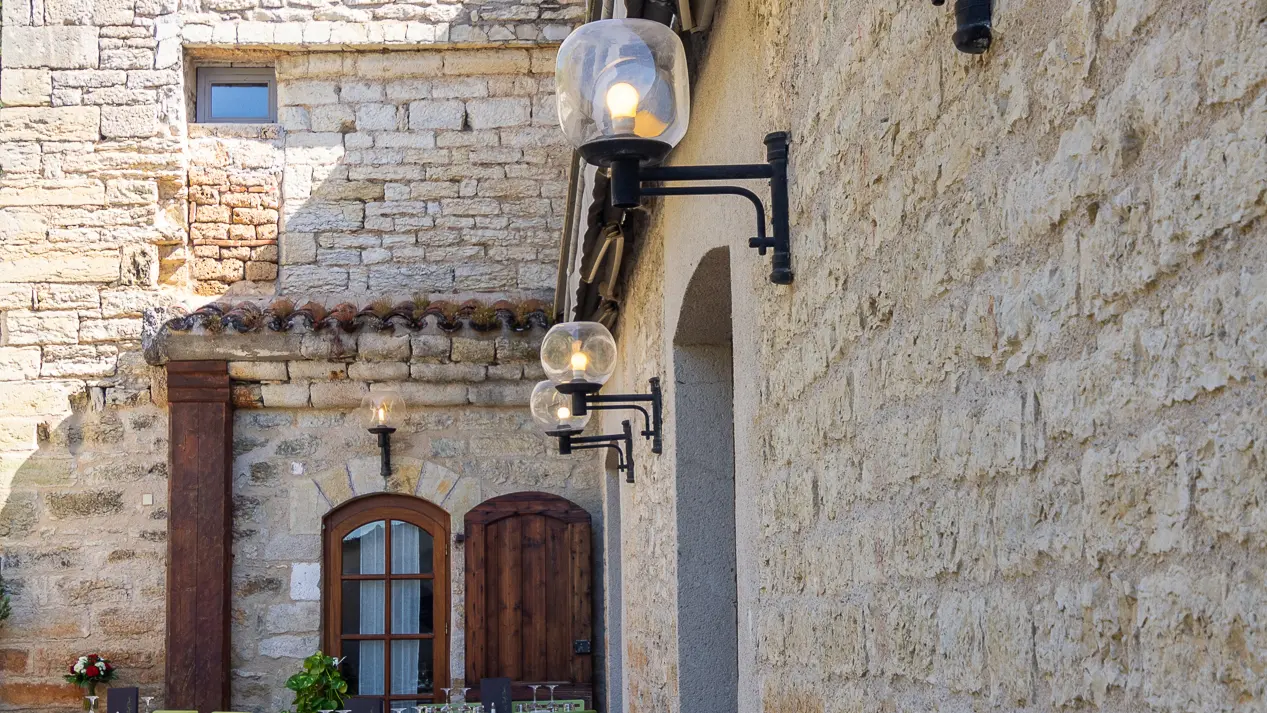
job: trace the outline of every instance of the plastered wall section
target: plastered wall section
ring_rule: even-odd
[[[1267,239],[1262,218],[1267,209],[1267,9],[1253,0],[996,2],[997,44],[983,59],[954,52],[952,14],[928,4],[741,2],[722,7],[699,72],[690,133],[673,158],[682,164],[759,161],[764,131],[791,130],[794,286],[769,285],[767,264],[745,248],[734,205],[664,201],[632,274],[619,337],[624,353],[659,354],[659,364],[625,364],[624,383],[671,373],[671,342],[684,284],[711,232],[732,240],[738,481],[740,520],[740,709],[744,711],[1061,710],[1255,711],[1264,709],[1264,493],[1267,471]],[[642,473],[622,512],[625,541],[641,545],[624,563],[628,710],[677,710],[675,624],[664,599],[675,572],[673,478],[669,462],[641,452]]]

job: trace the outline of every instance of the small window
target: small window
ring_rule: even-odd
[[[197,69],[196,121],[200,123],[271,123],[276,121],[276,84],[274,70],[270,68],[249,68],[207,67]]]

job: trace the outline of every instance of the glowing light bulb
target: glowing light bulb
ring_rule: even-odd
[[[557,416],[560,421],[564,421],[570,418],[571,414],[570,409],[566,406],[560,406],[557,410]]]
[[[376,418],[377,422],[381,425],[385,424],[387,419],[387,412],[384,406],[380,405],[376,410]]]
[[[606,93],[606,102],[608,110],[613,122],[613,128],[619,133],[630,133],[634,132],[635,119],[637,115],[640,96],[636,88],[626,82],[620,82],[611,86]]]
[[[588,357],[582,352],[577,351],[573,354],[570,360],[571,366],[574,371],[584,371],[588,365]]]

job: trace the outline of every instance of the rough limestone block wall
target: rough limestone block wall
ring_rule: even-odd
[[[222,294],[236,284],[235,293],[263,292],[271,295],[277,275],[278,247],[278,228],[283,151],[279,127],[272,125],[203,125],[191,125],[189,145],[189,206],[190,240],[194,257],[192,273],[199,294]]]
[[[294,54],[278,59],[279,119],[284,128],[285,165],[280,290],[283,294],[354,296],[408,296],[416,293],[545,297],[553,293],[558,234],[565,208],[567,150],[557,126],[553,93],[554,49],[495,49],[470,51]]]
[[[971,59],[952,50],[952,15],[927,3],[786,2],[725,5],[715,23],[692,110],[692,130],[674,158],[683,163],[742,162],[759,157],[761,131],[791,130],[794,286],[770,286],[767,263],[740,246],[745,233],[732,231],[736,313],[736,420],[754,436],[736,455],[755,515],[741,530],[740,588],[755,598],[740,614],[741,711],[1055,710],[1258,711],[1267,707],[1264,548],[1267,544],[1267,228],[1267,8],[1258,1],[1016,0],[996,4],[1000,40],[988,56]],[[656,463],[624,502],[625,540],[646,544],[624,564],[630,710],[675,710],[674,640],[662,595],[675,570],[672,505],[655,497],[681,476]],[[622,318],[621,348],[660,355],[660,364],[627,364],[625,382],[671,373],[669,336],[648,340],[642,328],[681,308],[661,291],[683,281],[682,238],[729,227],[734,207],[665,200],[638,259]]]

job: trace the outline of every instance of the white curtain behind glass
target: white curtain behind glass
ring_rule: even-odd
[[[385,612],[385,581],[360,581],[360,632],[364,634],[384,634]],[[382,695],[385,666],[385,650],[382,642],[362,641],[360,648],[359,671],[359,694],[364,695]],[[371,529],[360,538],[361,574],[385,574],[384,567],[386,559],[386,532],[384,527],[380,526]]]
[[[422,580],[401,580],[393,583],[392,634],[422,634],[420,618]],[[393,641],[391,676],[393,694],[413,694],[419,692],[419,658],[421,641],[417,640]],[[408,523],[392,521],[393,546],[392,551],[392,573],[399,574],[421,572],[421,538],[428,535],[415,526]]]

